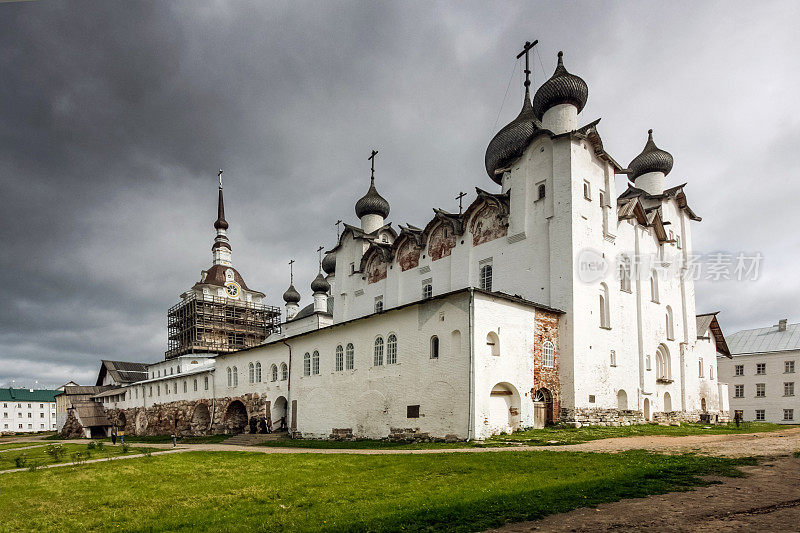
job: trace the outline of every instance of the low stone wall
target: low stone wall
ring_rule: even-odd
[[[560,422],[566,425],[577,427],[590,425],[603,426],[624,426],[648,423],[640,411],[626,410],[590,408],[567,409],[562,408]],[[710,417],[710,423],[726,423],[730,421],[729,413],[725,411],[704,413],[700,411],[675,411],[671,412],[653,412],[651,422],[662,423],[695,423],[700,422],[703,415]]]

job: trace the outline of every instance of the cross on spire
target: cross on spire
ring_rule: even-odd
[[[518,59],[525,55],[525,70],[524,70],[526,78],[524,85],[527,92],[531,83],[530,78],[531,71],[529,67],[529,51],[538,43],[538,39],[531,43],[528,41],[524,44],[523,49],[516,57]]]
[[[295,259],[291,259],[288,264],[289,264],[290,270],[290,285],[293,285],[293,264],[295,263]]]
[[[375,182],[374,181],[374,173],[375,169],[374,167],[375,157],[378,153],[378,151],[373,149],[369,158],[368,158],[371,162],[371,181]]]
[[[317,250],[319,258],[319,271],[321,274],[322,270],[322,251],[324,248],[324,246],[319,246],[319,247]]]
[[[337,244],[340,237],[340,225],[342,224],[342,220],[340,218],[335,224],[335,225],[337,228]]]
[[[223,171],[221,168],[218,172],[219,188],[221,189],[223,188],[222,181],[222,177]]]
[[[466,194],[466,193],[462,191],[455,197],[459,202],[459,214],[462,214],[463,207],[462,206],[462,201]]]

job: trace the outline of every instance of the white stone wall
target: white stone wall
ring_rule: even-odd
[[[0,404],[0,432],[29,432],[52,431],[56,429],[56,402],[15,401],[5,401]]]
[[[742,355],[736,355],[731,359],[720,359],[718,363],[720,372],[720,380],[727,384],[731,418],[736,410],[741,410],[745,421],[752,421],[756,419],[756,409],[765,410],[765,422],[797,424],[800,419],[800,373],[800,350],[789,351]],[[795,383],[794,396],[784,396],[784,386],[786,382]],[[756,397],[756,383],[765,383],[765,397]],[[795,361],[795,373],[785,373],[785,361]],[[756,363],[766,363],[765,374],[761,375],[756,374]],[[736,398],[736,385],[744,385],[744,398]],[[793,420],[784,420],[784,409],[793,409]],[[744,375],[736,377],[734,368],[738,365],[743,365]]]

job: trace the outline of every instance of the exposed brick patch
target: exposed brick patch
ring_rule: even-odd
[[[530,399],[534,398],[537,391],[544,389],[545,397],[549,396],[552,401],[546,404],[547,423],[553,423],[559,420],[561,411],[561,405],[560,398],[561,394],[559,372],[558,313],[537,309],[535,320],[534,343],[534,387],[531,391]],[[554,364],[551,368],[544,366],[542,349],[545,341],[551,341],[554,346]]]

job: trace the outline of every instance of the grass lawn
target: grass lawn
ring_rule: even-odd
[[[41,446],[31,449],[7,452],[0,454],[0,471],[17,468],[15,458],[19,456],[24,456],[27,462],[26,466],[33,464],[37,466],[42,466],[52,464],[56,462],[47,452],[47,446]],[[121,446],[104,446],[103,450],[91,450],[91,456],[86,459],[98,459],[123,455]],[[67,443],[62,445],[65,451],[60,463],[68,463],[72,462],[71,454],[75,452],[85,452],[89,451],[86,444],[73,444]],[[145,448],[135,448],[131,447],[127,453],[128,455],[141,452]],[[0,488],[4,483],[0,481]]]
[[[36,446],[43,445],[46,443],[34,442],[17,442],[13,443],[0,443],[0,452],[7,450],[10,450],[23,447]]]
[[[791,428],[796,426],[757,422],[744,422],[738,428],[733,424],[712,426],[700,424],[681,424],[681,426],[665,426],[649,424],[616,427],[602,426],[590,426],[578,428],[569,428],[549,427],[542,429],[520,431],[510,435],[498,435],[486,441],[488,445],[524,444],[535,445],[558,445],[573,444],[606,438],[661,435],[672,436],[709,435],[768,432]]]
[[[396,449],[401,450],[424,449],[439,449],[443,450],[468,447],[483,447],[480,443],[457,442],[453,443],[437,442],[395,442],[384,440],[374,440],[364,439],[340,441],[307,439],[284,439],[273,441],[267,441],[256,446],[322,449]]]
[[[178,444],[214,444],[222,442],[230,438],[233,435],[218,435],[194,436],[178,437]],[[125,435],[125,442],[127,443],[172,444],[172,437],[169,435],[145,436]],[[111,438],[106,438],[102,440],[106,443],[111,443]],[[117,437],[117,443],[120,444],[120,437]]]
[[[697,476],[708,474],[740,475],[735,465],[754,462],[709,457],[656,455],[638,451],[615,454],[570,453],[542,451],[407,455],[326,455],[322,454],[274,455],[246,452],[193,452],[1,475],[0,488],[4,497],[0,510],[2,528],[15,531],[76,530],[303,531],[425,531],[431,529],[454,531],[478,531],[510,521],[533,519],[575,508],[624,498],[684,489],[704,483]]]

